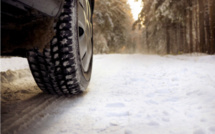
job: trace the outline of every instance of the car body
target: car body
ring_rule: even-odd
[[[26,56],[25,51],[26,53],[26,49],[30,49],[33,46],[39,48],[44,48],[47,43],[50,39],[51,37],[45,41],[41,41],[39,40],[48,34],[42,35],[45,33],[49,30],[52,30],[53,20],[57,21],[56,20],[59,15],[62,8],[63,8],[63,4],[65,0],[1,0],[1,20],[2,42],[2,47],[1,54],[3,55],[7,55],[20,56],[24,57]],[[46,28],[41,27],[45,31],[37,32],[37,29],[41,28],[38,24],[44,23]],[[92,11],[94,10],[94,0],[88,0],[90,4]],[[33,35],[29,32],[32,31],[41,35],[38,39],[34,37],[38,35]],[[81,3],[85,0],[81,0],[79,2]],[[24,33],[22,32],[27,31],[27,34],[26,32]],[[45,42],[45,44],[42,43]]]

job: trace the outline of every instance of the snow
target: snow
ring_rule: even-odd
[[[92,78],[87,92],[81,95],[73,97],[64,97],[52,96],[38,93],[37,96],[24,102],[14,103],[12,111],[8,111],[7,107],[3,109],[2,120],[2,130],[6,133],[12,133],[29,134],[33,132],[36,134],[88,134],[143,134],[141,133],[149,134],[215,134],[215,55],[183,55],[175,56],[169,55],[165,56],[151,55],[140,55],[142,54],[128,55],[113,54],[111,55],[95,55],[94,60]],[[20,67],[14,62],[14,66],[21,68],[27,64]],[[6,65],[3,59],[1,59],[2,65]],[[14,67],[10,65],[10,69]]]
[[[0,57],[0,64],[1,62],[0,66],[0,70],[1,72],[9,70],[14,70],[12,71],[16,70],[28,68],[28,63],[26,58],[14,57]]]

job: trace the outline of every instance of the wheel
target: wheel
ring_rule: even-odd
[[[53,38],[50,43],[50,49],[44,49],[42,54],[36,49],[29,50],[27,55],[30,68],[33,76],[37,84],[40,88],[43,91],[50,94],[66,95],[67,94],[77,94],[81,93],[86,90],[89,83],[91,77],[93,57],[93,35],[92,16],[90,4],[88,0],[65,0],[65,2],[61,13],[55,26],[56,35]]]

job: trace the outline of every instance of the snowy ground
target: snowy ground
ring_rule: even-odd
[[[8,133],[9,134],[15,133],[20,134],[109,134],[215,134],[215,56],[206,56],[208,55],[196,56],[185,55],[179,56],[134,55],[96,55],[94,61],[92,79],[87,92],[85,94],[74,97],[67,98],[42,94],[37,88],[31,76],[22,76],[19,71],[19,80],[8,81],[9,75],[4,74],[5,80],[2,84],[2,134]],[[2,63],[1,70],[6,71],[4,67],[4,60],[1,59]],[[20,69],[22,69],[29,66],[23,64],[20,68],[16,65],[11,63]],[[22,59],[24,64],[26,64],[26,60]],[[23,95],[23,97],[15,97],[16,94],[18,96]],[[9,93],[13,93],[10,97]]]

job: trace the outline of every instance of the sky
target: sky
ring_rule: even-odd
[[[140,12],[142,8],[142,5],[141,0],[136,1],[134,0],[128,0],[128,4],[130,5],[132,12],[134,20],[137,20],[138,19],[138,15]]]

